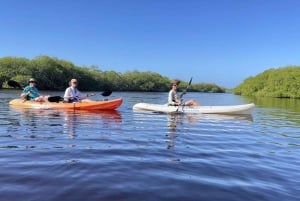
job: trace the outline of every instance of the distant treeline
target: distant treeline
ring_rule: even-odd
[[[237,86],[233,91],[236,94],[246,96],[266,97],[287,98],[300,98],[300,66],[287,66],[287,67],[275,69],[270,69],[263,72],[254,77],[247,78],[244,82]]]
[[[91,91],[100,91],[105,89],[109,89],[115,91],[131,91],[154,92],[163,92],[168,91],[171,80],[158,74],[158,73],[147,71],[149,72],[130,71],[123,73],[112,71],[103,71],[97,66],[76,66],[71,62],[53,57],[45,56],[39,56],[31,60],[26,58],[18,57],[6,57],[0,58],[0,88],[7,87],[7,80],[13,80],[18,82],[23,86],[27,85],[29,79],[33,78],[37,79],[39,89],[44,90],[65,90],[65,88],[69,86],[68,82],[73,78],[75,78],[80,82],[79,86],[80,90]],[[214,84],[206,83],[192,83],[192,85],[189,89],[189,91],[200,92],[208,92],[221,93],[225,92],[225,88],[220,87]],[[188,83],[181,80],[180,88],[186,87]]]

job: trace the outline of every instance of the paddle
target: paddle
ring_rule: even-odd
[[[64,100],[64,98],[60,96],[50,96],[49,98],[48,96],[48,101],[51,102],[59,102]]]
[[[48,101],[51,102],[56,102],[63,101],[64,99],[63,97],[59,96],[52,96],[48,98]],[[103,96],[107,96],[111,95],[112,91],[108,90],[106,90],[100,94]],[[93,93],[91,94],[87,94],[87,98],[88,97],[96,95]],[[79,97],[78,97],[79,99],[81,98]]]
[[[111,90],[107,89],[106,89],[100,94],[103,96],[110,96],[112,92]]]
[[[16,88],[23,89],[19,83],[13,80],[9,80],[7,83],[8,85],[14,88]]]
[[[187,89],[184,89],[180,95],[181,104],[183,101],[183,95],[185,95],[186,94],[188,89],[191,85],[192,81],[192,76],[191,78],[186,88]],[[176,112],[178,112],[179,108],[179,107],[178,105]],[[184,108],[184,105],[183,106]]]
[[[191,85],[192,81],[192,76],[191,78],[186,88],[187,89],[184,89],[180,96],[181,102],[182,100],[183,95],[185,95],[186,94],[188,89]]]

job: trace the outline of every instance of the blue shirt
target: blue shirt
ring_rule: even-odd
[[[27,92],[31,91],[31,93],[27,95],[26,99],[28,100],[32,100],[40,96],[37,88],[36,87],[26,86],[23,90],[22,94],[23,93],[29,93]]]

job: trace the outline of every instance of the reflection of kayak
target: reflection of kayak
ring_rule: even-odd
[[[67,116],[72,116],[89,117],[100,117],[104,119],[110,119],[120,121],[122,118],[121,114],[116,110],[74,110],[76,111],[65,110],[64,113]]]
[[[251,114],[255,106],[253,103],[240,105],[220,106],[172,106],[157,104],[142,103],[138,103],[133,106],[133,110],[140,111],[150,111],[154,112],[173,113],[180,113],[199,114]]]
[[[118,98],[118,99],[107,100],[101,101],[81,102],[69,103],[57,102],[59,103],[53,102],[43,102],[29,101],[25,101],[21,99],[14,99],[8,103],[12,106],[25,108],[29,108],[50,109],[61,109],[82,110],[113,110],[119,107],[122,103],[122,98]]]

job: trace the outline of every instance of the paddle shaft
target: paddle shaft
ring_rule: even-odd
[[[192,81],[192,76],[185,90],[184,89],[180,96],[181,101],[182,101],[183,95],[186,94],[188,89],[191,85]]]
[[[187,93],[187,91],[190,86],[192,82],[192,76],[185,90],[183,90],[183,91],[180,95],[180,99],[182,105],[183,99],[183,95]],[[176,111],[177,112],[178,112],[180,105],[179,105]],[[185,104],[184,106],[184,102],[182,108],[184,108]]]

